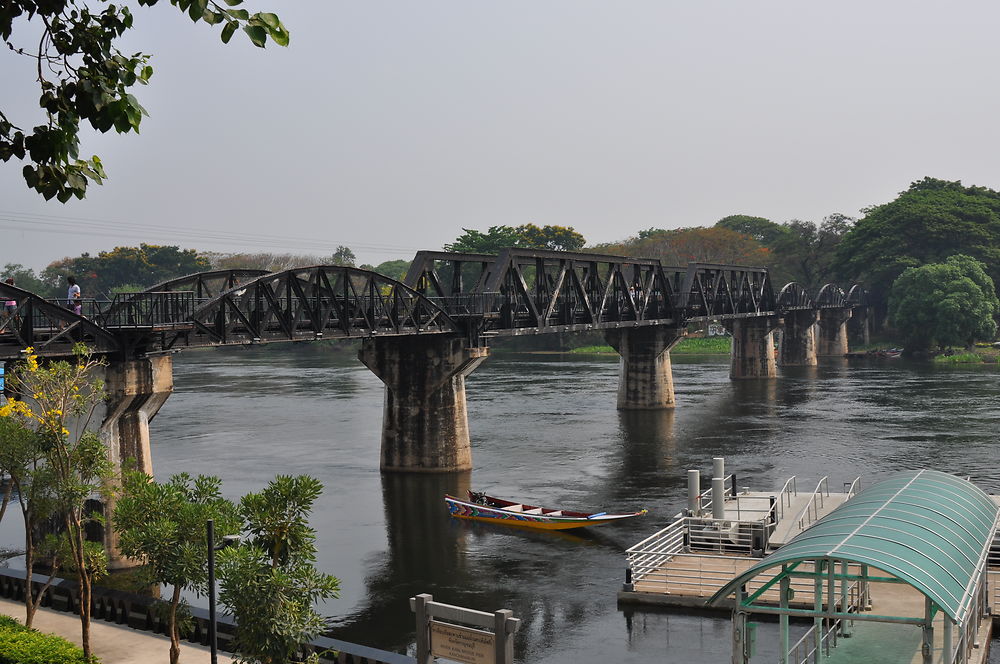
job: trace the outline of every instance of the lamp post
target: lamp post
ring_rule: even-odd
[[[239,535],[232,535],[224,536],[221,543],[216,547],[214,540],[214,520],[209,518],[206,522],[208,573],[209,619],[209,634],[210,660],[211,664],[218,664],[217,628],[216,605],[215,560],[215,551],[223,549],[239,542]]]

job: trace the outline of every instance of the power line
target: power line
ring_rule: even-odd
[[[396,254],[413,254],[417,249],[403,246],[368,242],[334,241],[279,235],[192,228],[158,224],[145,224],[141,227],[128,223],[76,217],[65,217],[0,210],[0,228],[18,231],[79,236],[120,237],[124,235],[135,238],[164,237],[174,241],[237,244],[242,246],[265,247],[273,250],[278,248],[314,252],[328,247],[331,252],[341,245],[361,250],[386,252]],[[80,227],[81,223],[86,224],[85,228]]]

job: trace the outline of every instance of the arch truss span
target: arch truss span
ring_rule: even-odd
[[[860,284],[854,283],[856,284],[852,284],[846,295],[846,305],[850,307],[866,307],[870,305],[868,291]]]
[[[191,318],[195,329],[188,345],[216,345],[282,341],[300,341],[316,339],[454,333],[459,331],[454,322],[440,307],[424,296],[396,281],[374,272],[346,266],[311,266],[263,275],[223,293],[198,307]]]
[[[41,356],[72,356],[74,344],[84,342],[95,353],[112,353],[121,349],[115,336],[100,325],[85,317],[77,315],[60,303],[48,301],[28,291],[6,284],[0,284],[0,301],[16,303],[12,312],[0,320],[0,359],[19,359],[24,349],[30,346]]]
[[[264,275],[269,274],[268,270],[237,268],[239,269],[226,269],[202,272],[191,274],[161,282],[146,289],[146,293],[160,292],[191,291],[196,299],[208,300],[236,287]]]
[[[797,282],[790,282],[783,287],[778,296],[777,301],[777,308],[783,312],[799,310],[810,310],[814,308],[814,303],[806,288]]]
[[[827,283],[821,287],[816,297],[816,307],[821,309],[838,308],[843,308],[847,306],[847,296],[842,288],[838,284],[832,283]]]

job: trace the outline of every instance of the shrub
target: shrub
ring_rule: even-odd
[[[54,635],[46,634],[25,627],[14,619],[6,616],[0,616],[0,664],[88,664],[88,660],[84,657],[82,649],[62,638]],[[97,658],[91,658],[90,664],[97,664]]]

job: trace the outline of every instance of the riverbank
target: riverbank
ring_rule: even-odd
[[[715,337],[686,337],[670,350],[671,355],[687,354],[692,355],[728,355],[731,350],[731,338],[727,336],[719,336]],[[617,355],[617,351],[608,345],[590,345],[572,349],[566,352],[571,354],[588,355]]]
[[[934,356],[933,361],[937,363],[952,364],[997,364],[1000,359],[1000,348],[996,348],[991,344],[978,344],[971,349],[965,349],[957,350],[949,349]]]

